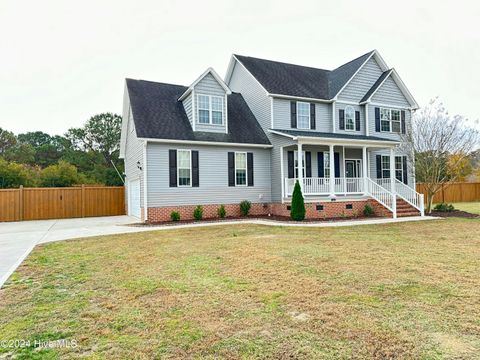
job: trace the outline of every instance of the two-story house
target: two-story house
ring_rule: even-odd
[[[225,79],[221,79],[213,69],[208,69],[188,87],[140,80],[127,79],[125,88],[121,148],[121,156],[125,159],[126,193],[129,214],[153,222],[169,220],[171,211],[179,211],[183,219],[190,219],[197,204],[204,206],[205,217],[215,217],[219,206],[224,205],[229,216],[238,216],[240,202],[248,199],[252,204],[252,214],[288,216],[293,186],[298,179],[303,192],[309,218],[328,218],[360,215],[366,204],[373,206],[378,213],[395,217],[423,214],[423,201],[415,189],[414,171],[407,155],[400,151],[402,136],[409,127],[412,112],[419,107],[396,71],[388,66],[377,51],[372,51],[333,70],[326,70],[237,55],[232,55]]]

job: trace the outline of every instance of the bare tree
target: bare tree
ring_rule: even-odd
[[[415,169],[416,181],[424,183],[426,191],[427,213],[431,212],[434,196],[442,187],[457,180],[461,172],[455,170],[463,164],[471,151],[480,145],[480,134],[469,122],[465,117],[458,115],[450,116],[445,108],[438,98],[431,100],[429,104],[413,115],[411,125],[403,136],[403,149],[410,154],[409,158],[411,162],[410,167]]]

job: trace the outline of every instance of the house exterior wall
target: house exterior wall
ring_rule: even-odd
[[[270,149],[265,149],[241,147],[231,147],[210,145],[206,146],[151,143],[147,144],[147,157],[148,169],[147,174],[148,190],[147,199],[149,208],[169,206],[224,204],[239,203],[243,200],[248,200],[254,203],[267,203],[271,201]],[[198,150],[199,154],[199,187],[169,187],[169,153],[170,149]],[[233,151],[252,152],[254,164],[254,186],[238,186],[232,187],[228,186],[228,153]]]
[[[375,129],[375,108],[382,106],[368,105],[368,117],[369,135],[381,138],[398,141],[402,141],[402,135],[397,133],[389,132],[382,132],[384,131],[376,132]],[[412,113],[410,109],[404,108],[405,114],[405,123],[407,128],[411,128],[411,119]],[[391,109],[398,109],[396,106]],[[388,105],[384,107],[389,108]]]
[[[196,120],[195,129],[197,131],[204,131],[226,133],[226,113],[225,94],[226,94],[225,90],[209,72],[208,74],[197,83],[194,88],[195,102],[195,110],[198,115],[198,95],[211,95],[218,96],[223,98],[223,117],[224,122],[223,125],[219,125],[205,124],[199,123],[199,116],[195,116]]]
[[[359,102],[368,91],[375,83],[382,74],[382,70],[374,58],[375,57],[371,57],[368,61],[360,70],[357,74],[343,90],[338,95],[338,100],[346,100],[350,101]]]
[[[193,115],[192,110],[193,112],[192,105],[192,93],[190,93],[183,101],[183,106],[191,125],[193,126]]]
[[[356,135],[366,135],[365,114],[365,106],[343,103],[337,100],[335,107],[336,111],[335,118],[335,132],[339,134]],[[348,106],[353,107],[355,111],[360,111],[360,131],[353,130],[340,130],[340,122],[339,111],[344,110]]]
[[[273,129],[292,129],[291,124],[291,117],[290,113],[291,109],[291,101],[287,99],[273,98],[273,112],[274,116],[273,121]],[[315,103],[315,118],[316,126],[315,130],[306,129],[310,131],[323,132],[332,132],[332,105],[327,103]]]
[[[404,107],[410,107],[409,103],[395,82],[390,75],[380,87],[377,91],[372,97],[372,102],[375,103],[394,105]]]

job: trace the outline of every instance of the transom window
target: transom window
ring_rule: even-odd
[[[299,173],[298,170],[298,164],[299,166],[298,157],[298,151],[295,151],[294,154],[294,162],[295,174],[295,178],[298,178]],[[305,151],[302,151],[302,173],[304,179],[305,177]]]
[[[345,109],[345,129],[348,130],[355,130],[355,111],[353,107],[351,106],[347,106]]]
[[[310,129],[310,105],[309,103],[301,102],[297,102],[297,128],[302,129]]]
[[[197,97],[198,101],[198,122],[202,124],[223,125],[223,97],[218,96],[206,95],[199,94]]]
[[[401,114],[400,110],[382,108],[380,109],[381,129],[382,132],[391,132],[400,133],[401,129]]]
[[[191,186],[191,150],[177,150],[177,166],[178,186]]]
[[[235,155],[235,174],[236,184],[237,186],[246,185],[247,183],[247,153],[243,152],[236,152]]]

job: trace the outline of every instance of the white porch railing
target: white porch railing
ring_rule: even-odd
[[[302,191],[304,195],[330,195],[330,178],[310,177],[303,179],[303,187]],[[355,194],[364,193],[364,178],[335,178],[334,189],[335,194]],[[294,186],[297,179],[289,178],[285,178],[285,190],[287,197],[292,195]]]
[[[424,198],[423,194],[418,193],[412,188],[395,178],[395,191],[396,195],[420,211],[422,217],[424,215]],[[386,179],[376,179],[376,183],[383,187],[387,190],[391,192],[391,182],[390,177]]]
[[[372,197],[392,212],[394,217],[396,217],[396,198],[394,194],[376,182],[369,178],[367,178],[367,182],[368,192],[370,195]]]

